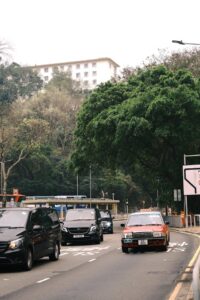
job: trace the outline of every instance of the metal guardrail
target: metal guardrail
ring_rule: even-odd
[[[193,276],[192,285],[194,300],[200,300],[200,256],[199,256],[197,261],[194,267],[193,272]]]

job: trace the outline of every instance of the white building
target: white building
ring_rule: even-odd
[[[116,76],[119,65],[110,58],[98,58],[96,59],[85,60],[79,61],[75,61],[59,63],[48,64],[31,66],[34,70],[36,70],[41,77],[45,83],[49,82],[52,78],[55,71],[69,72],[73,80],[78,80],[82,84],[83,88],[90,89],[94,88],[101,83],[108,81],[112,78]]]

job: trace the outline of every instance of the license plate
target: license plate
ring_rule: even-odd
[[[128,239],[124,239],[124,243],[132,243],[132,239],[130,239],[126,238]]]
[[[148,240],[138,240],[138,245],[148,245]]]
[[[73,238],[83,238],[85,236],[83,235],[73,235]]]

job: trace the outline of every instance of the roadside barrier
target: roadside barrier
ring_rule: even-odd
[[[197,261],[194,267],[193,272],[193,277],[192,286],[194,298],[192,299],[196,300],[200,300],[200,256],[199,256]]]

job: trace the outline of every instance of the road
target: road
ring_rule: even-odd
[[[36,263],[32,271],[28,272],[20,271],[20,269],[4,268],[0,270],[0,299],[12,300],[28,300],[26,299],[49,300],[72,300],[120,300],[124,299],[139,300],[159,300],[167,299],[174,287],[178,276],[185,268],[198,246],[199,240],[195,237],[174,232],[171,232],[171,241],[167,252],[149,251],[125,254],[121,252],[120,241],[121,234],[117,222],[115,222],[115,234],[104,234],[104,241],[99,245],[84,245],[62,246],[60,260],[56,262],[49,262],[48,259],[42,259]]]

